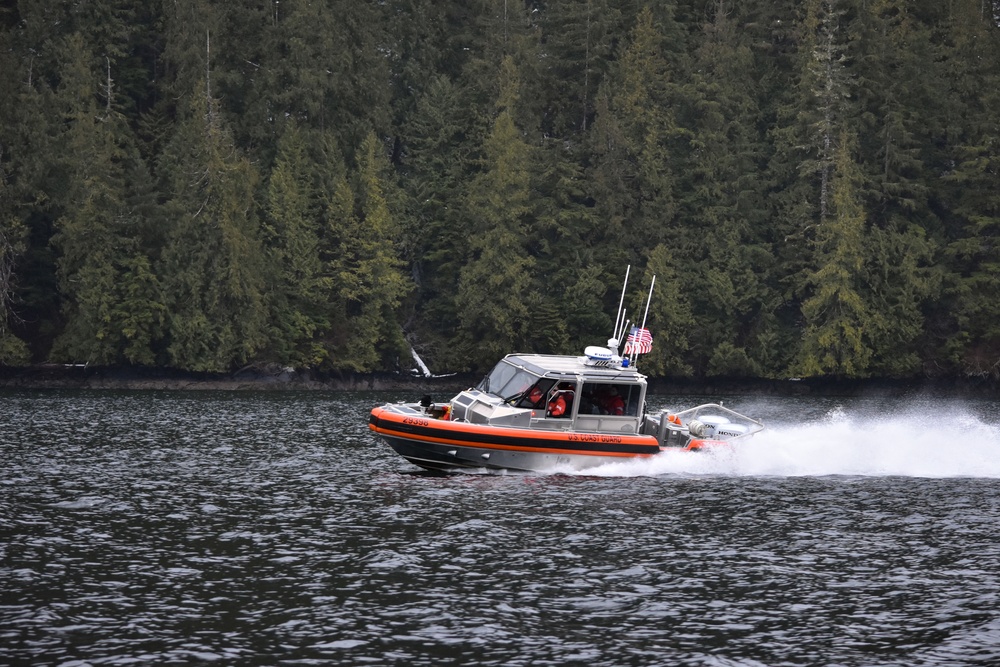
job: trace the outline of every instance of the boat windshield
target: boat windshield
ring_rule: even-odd
[[[480,383],[477,387],[480,391],[495,395],[505,400],[509,400],[522,394],[526,391],[538,380],[539,376],[522,369],[516,367],[505,361],[500,361],[494,368]]]

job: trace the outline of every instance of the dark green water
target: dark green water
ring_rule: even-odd
[[[877,401],[735,399],[726,404],[764,418],[770,429],[736,452],[721,458],[666,456],[656,461],[612,466],[585,476],[423,475],[367,433],[367,411],[392,396],[383,394],[0,392],[0,665],[232,664],[237,665],[991,665],[1000,662],[1000,432],[994,405],[925,401],[903,406]],[[662,397],[661,403],[688,407],[693,399]]]

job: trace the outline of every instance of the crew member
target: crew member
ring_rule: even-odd
[[[603,407],[604,413],[608,415],[624,415],[624,402],[622,398],[615,387],[612,386],[604,398]]]
[[[528,395],[528,400],[533,407],[540,407],[543,399],[544,395],[543,391],[536,385],[531,388],[531,389]]]
[[[554,417],[568,417],[570,413],[574,396],[573,385],[570,383],[559,383],[558,390],[553,396],[548,405],[548,415]]]

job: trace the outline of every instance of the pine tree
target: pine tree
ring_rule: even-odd
[[[928,110],[937,106],[926,79],[937,69],[928,28],[919,22],[909,3],[892,0],[881,0],[861,9],[853,31],[860,35],[856,91],[862,155],[867,177],[863,185],[871,226],[869,232],[869,284],[883,328],[868,327],[873,349],[872,372],[883,375],[910,375],[921,370],[916,348],[925,325],[922,307],[936,292],[937,272],[929,269],[934,248],[925,231],[939,227],[928,201],[928,182],[935,180],[924,161],[926,153],[920,146],[932,143],[926,132]]]
[[[19,217],[18,205],[20,198],[11,171],[14,166],[9,146],[14,143],[8,127],[0,127],[0,366],[14,366],[28,363],[30,356],[27,346],[14,332],[14,324],[20,324],[21,320],[17,313],[18,287],[21,261],[27,248],[26,240],[28,230]],[[17,76],[20,72],[15,54],[15,41],[11,27],[6,20],[0,20],[0,118],[20,121],[17,102],[21,96],[20,87]],[[0,17],[5,18],[0,9]]]
[[[998,169],[1000,165],[1000,98],[1000,34],[995,13],[986,12],[987,4],[968,0],[957,0],[948,4],[949,14],[944,18],[942,39],[951,47],[942,60],[946,88],[942,96],[944,101],[937,145],[941,146],[937,167],[944,172],[935,203],[942,202],[946,249],[944,255],[951,271],[946,280],[943,302],[951,306],[944,312],[938,309],[935,333],[940,345],[940,363],[945,369],[971,376],[1000,378],[1000,306],[1000,181]]]
[[[594,119],[596,94],[613,59],[613,49],[617,33],[626,31],[621,10],[612,0],[568,0],[547,5],[542,11],[542,27],[544,32],[546,57],[541,90],[546,107],[542,129],[556,137],[566,137],[586,132]]]
[[[332,290],[331,279],[323,274],[316,202],[318,198],[313,181],[312,169],[302,133],[293,125],[285,131],[280,144],[276,164],[271,172],[267,191],[265,235],[275,277],[272,299],[273,326],[272,347],[279,361],[296,366],[318,366],[324,362],[328,353],[319,341],[330,327],[328,310]]]
[[[4,165],[3,155],[0,155],[0,366],[14,366],[26,364],[31,358],[26,344],[14,334],[12,325],[18,318],[14,307],[16,296],[16,269],[18,260],[25,250],[24,238],[27,231],[15,215],[13,197]]]
[[[651,352],[641,358],[643,372],[655,375],[688,376],[694,371],[688,361],[695,321],[686,291],[683,287],[676,267],[680,262],[672,248],[665,244],[660,244],[651,250],[645,271],[641,295],[647,295],[654,275],[656,279],[647,316],[644,301],[638,296],[633,298],[627,316],[634,326],[641,325],[646,316],[646,327],[653,333],[654,343]]]

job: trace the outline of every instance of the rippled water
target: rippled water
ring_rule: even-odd
[[[674,452],[652,461],[612,465],[583,475],[491,475],[427,476],[367,433],[367,411],[377,403],[406,397],[384,394],[329,394],[0,392],[0,665],[240,664],[435,665],[993,665],[1000,659],[1000,418],[993,403],[811,399],[733,399],[726,404],[764,418],[770,429],[728,455],[688,455]],[[694,398],[656,397],[677,408],[691,406]]]

